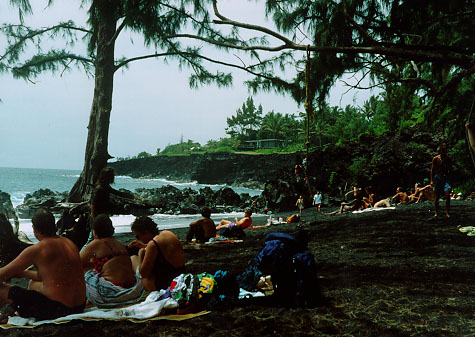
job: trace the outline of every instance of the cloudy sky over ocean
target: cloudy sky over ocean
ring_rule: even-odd
[[[157,148],[163,149],[169,144],[178,143],[182,136],[185,141],[189,139],[205,144],[208,140],[225,137],[226,118],[234,114],[250,94],[243,82],[251,77],[243,72],[233,70],[234,83],[231,88],[218,88],[212,85],[190,90],[188,84],[189,69],[179,70],[176,62],[171,61],[167,64],[159,59],[134,62],[129,69],[115,73],[113,108],[110,122],[109,151],[112,156],[123,157],[145,151],[154,154]],[[81,169],[83,165],[88,120],[95,81],[80,70],[58,74],[45,73],[31,83],[23,80],[16,80],[9,74],[0,75],[0,167],[50,168]],[[71,19],[79,25],[85,25],[86,11],[79,9],[79,0],[68,0],[56,1],[52,8],[46,9],[46,0],[33,0],[34,14],[26,18],[25,24],[35,27],[42,27]],[[265,20],[263,5],[254,1],[232,0],[219,1],[221,11],[224,15],[234,19],[274,27],[271,23]],[[262,105],[264,113],[271,111],[296,114],[304,109],[288,97],[271,93],[260,93],[253,96],[255,103]],[[151,52],[142,47],[140,38],[126,33],[118,42],[115,57],[144,55]],[[347,88],[340,82],[331,94],[330,104],[343,107],[354,102],[362,103],[370,93],[351,91],[343,95]],[[9,6],[9,1],[1,1],[0,6],[0,23],[18,23],[18,11]],[[0,54],[7,42],[0,37]],[[215,51],[207,48],[207,54],[213,56]],[[290,68],[289,75],[295,70]]]

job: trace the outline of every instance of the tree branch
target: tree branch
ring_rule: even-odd
[[[30,40],[38,36],[54,30],[61,29],[75,30],[87,33],[91,33],[91,31],[83,28],[74,26],[69,23],[63,23],[38,30],[33,30],[23,25],[3,25],[1,29],[2,31],[11,30],[14,28],[20,29],[21,28],[25,29],[29,32],[25,35],[18,35],[20,36],[13,35],[13,31],[11,34],[19,39],[9,48],[7,50],[3,55],[0,55],[0,60],[4,59],[7,55],[11,53],[17,48],[25,42],[25,41]]]
[[[411,46],[412,51],[405,46],[404,48],[393,46],[387,47],[383,45],[371,46],[360,45],[356,46],[340,46],[342,47],[328,46],[304,45],[295,43],[284,36],[265,27],[253,25],[231,20],[221,14],[217,7],[217,0],[213,0],[213,7],[215,14],[220,20],[213,20],[217,24],[230,25],[246,29],[262,32],[271,36],[283,42],[283,44],[277,47],[259,46],[249,46],[244,50],[254,50],[277,51],[288,49],[306,51],[308,46],[308,51],[337,54],[336,53],[354,54],[361,53],[375,55],[383,55],[397,57],[407,60],[421,61],[426,62],[436,62],[444,64],[450,64],[464,67],[468,67],[472,62],[475,63],[475,56],[460,53],[438,52],[433,52],[423,51],[420,46]],[[236,46],[236,49],[244,49],[240,46]]]
[[[120,33],[124,28],[126,25],[127,17],[124,17],[123,21],[121,23],[117,29],[116,30],[113,36],[109,42],[106,44],[109,46],[115,42],[118,37]]]
[[[156,58],[166,56],[175,56],[179,54],[175,52],[166,52],[164,53],[158,53],[140,56],[127,59],[121,62],[114,67],[114,72],[118,70],[120,68],[128,64],[129,63],[140,60],[152,58]]]

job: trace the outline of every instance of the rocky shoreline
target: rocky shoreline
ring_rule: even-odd
[[[194,154],[178,156],[170,156],[164,155],[113,162],[108,164],[114,168],[117,175],[124,175],[136,178],[163,178],[175,181],[196,181],[201,184],[226,184],[232,186],[238,186],[256,189],[262,189],[265,183],[278,177],[282,171],[294,166],[298,154],[262,154],[222,153],[208,153],[206,154]]]
[[[143,188],[136,189],[134,193],[124,189],[119,190],[132,197],[126,198],[111,195],[112,213],[117,214],[149,215],[158,213],[171,215],[186,214],[199,214],[202,207],[209,207],[213,213],[239,212],[247,207],[264,208],[264,203],[261,196],[251,196],[247,193],[238,194],[232,188],[224,187],[214,192],[210,187],[203,187],[198,191],[190,188],[180,189],[171,185],[167,185],[151,189]],[[12,205],[8,212],[16,214],[19,218],[28,219],[40,208],[46,208],[60,217],[64,210],[71,209],[74,205],[67,203],[68,192],[53,191],[49,189],[41,189],[25,196],[23,204],[18,205],[14,210]],[[5,193],[5,202],[9,201],[9,195]],[[87,202],[82,208],[88,209]]]

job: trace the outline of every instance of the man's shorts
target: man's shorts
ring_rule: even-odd
[[[444,192],[450,191],[452,188],[450,184],[449,180],[447,176],[435,175],[434,178],[434,182],[433,180],[434,185],[433,188],[435,193],[440,194],[444,194]]]
[[[85,303],[81,306],[70,308],[59,302],[50,299],[41,293],[33,290],[29,290],[16,286],[11,286],[7,297],[13,301],[12,305],[22,317],[33,317],[39,320],[47,320],[83,312],[85,307]]]

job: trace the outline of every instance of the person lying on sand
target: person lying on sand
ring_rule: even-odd
[[[333,211],[335,212],[325,213],[321,213],[325,215],[330,215],[337,214],[359,210],[363,208],[365,208],[365,203],[362,198],[362,194],[359,194],[356,199],[348,203],[342,202],[339,210]]]
[[[252,220],[251,216],[253,211],[249,208],[245,208],[244,213],[245,213],[243,218],[239,220],[238,220],[237,216],[233,221],[222,219],[220,223],[216,228],[216,231],[221,230],[219,229],[226,228],[231,229],[236,226],[236,227],[240,227],[243,230],[250,226],[252,224]]]
[[[184,251],[180,240],[170,231],[166,230],[159,232],[157,225],[151,218],[144,216],[136,218],[130,227],[137,239],[129,244],[129,248],[139,248],[138,255],[131,256],[133,267],[140,275],[144,288],[149,291],[153,291],[167,288],[175,277],[184,272]]]
[[[85,276],[87,295],[88,300],[95,305],[100,306],[108,306],[138,302],[144,293],[144,289],[141,281],[134,271],[131,260],[129,257],[126,247],[113,238],[114,228],[111,219],[105,214],[100,214],[95,217],[93,223],[93,231],[94,239],[82,250],[80,254],[83,265],[86,271]]]
[[[33,232],[39,242],[25,249],[11,262],[0,270],[0,302],[5,303],[10,303],[17,312],[23,317],[33,317],[39,320],[52,319],[72,314],[83,312],[86,301],[86,290],[81,260],[76,245],[68,239],[57,235],[54,216],[48,210],[40,209],[34,215],[32,219]],[[31,280],[27,289],[3,283],[10,278],[26,278]],[[35,264],[36,271],[26,269]]]
[[[214,221],[210,218],[211,214],[211,210],[207,207],[204,207],[201,212],[202,218],[190,224],[190,228],[187,234],[186,239],[187,241],[191,241],[195,236],[197,241],[202,243],[207,241],[211,238],[216,237],[216,227]]]

